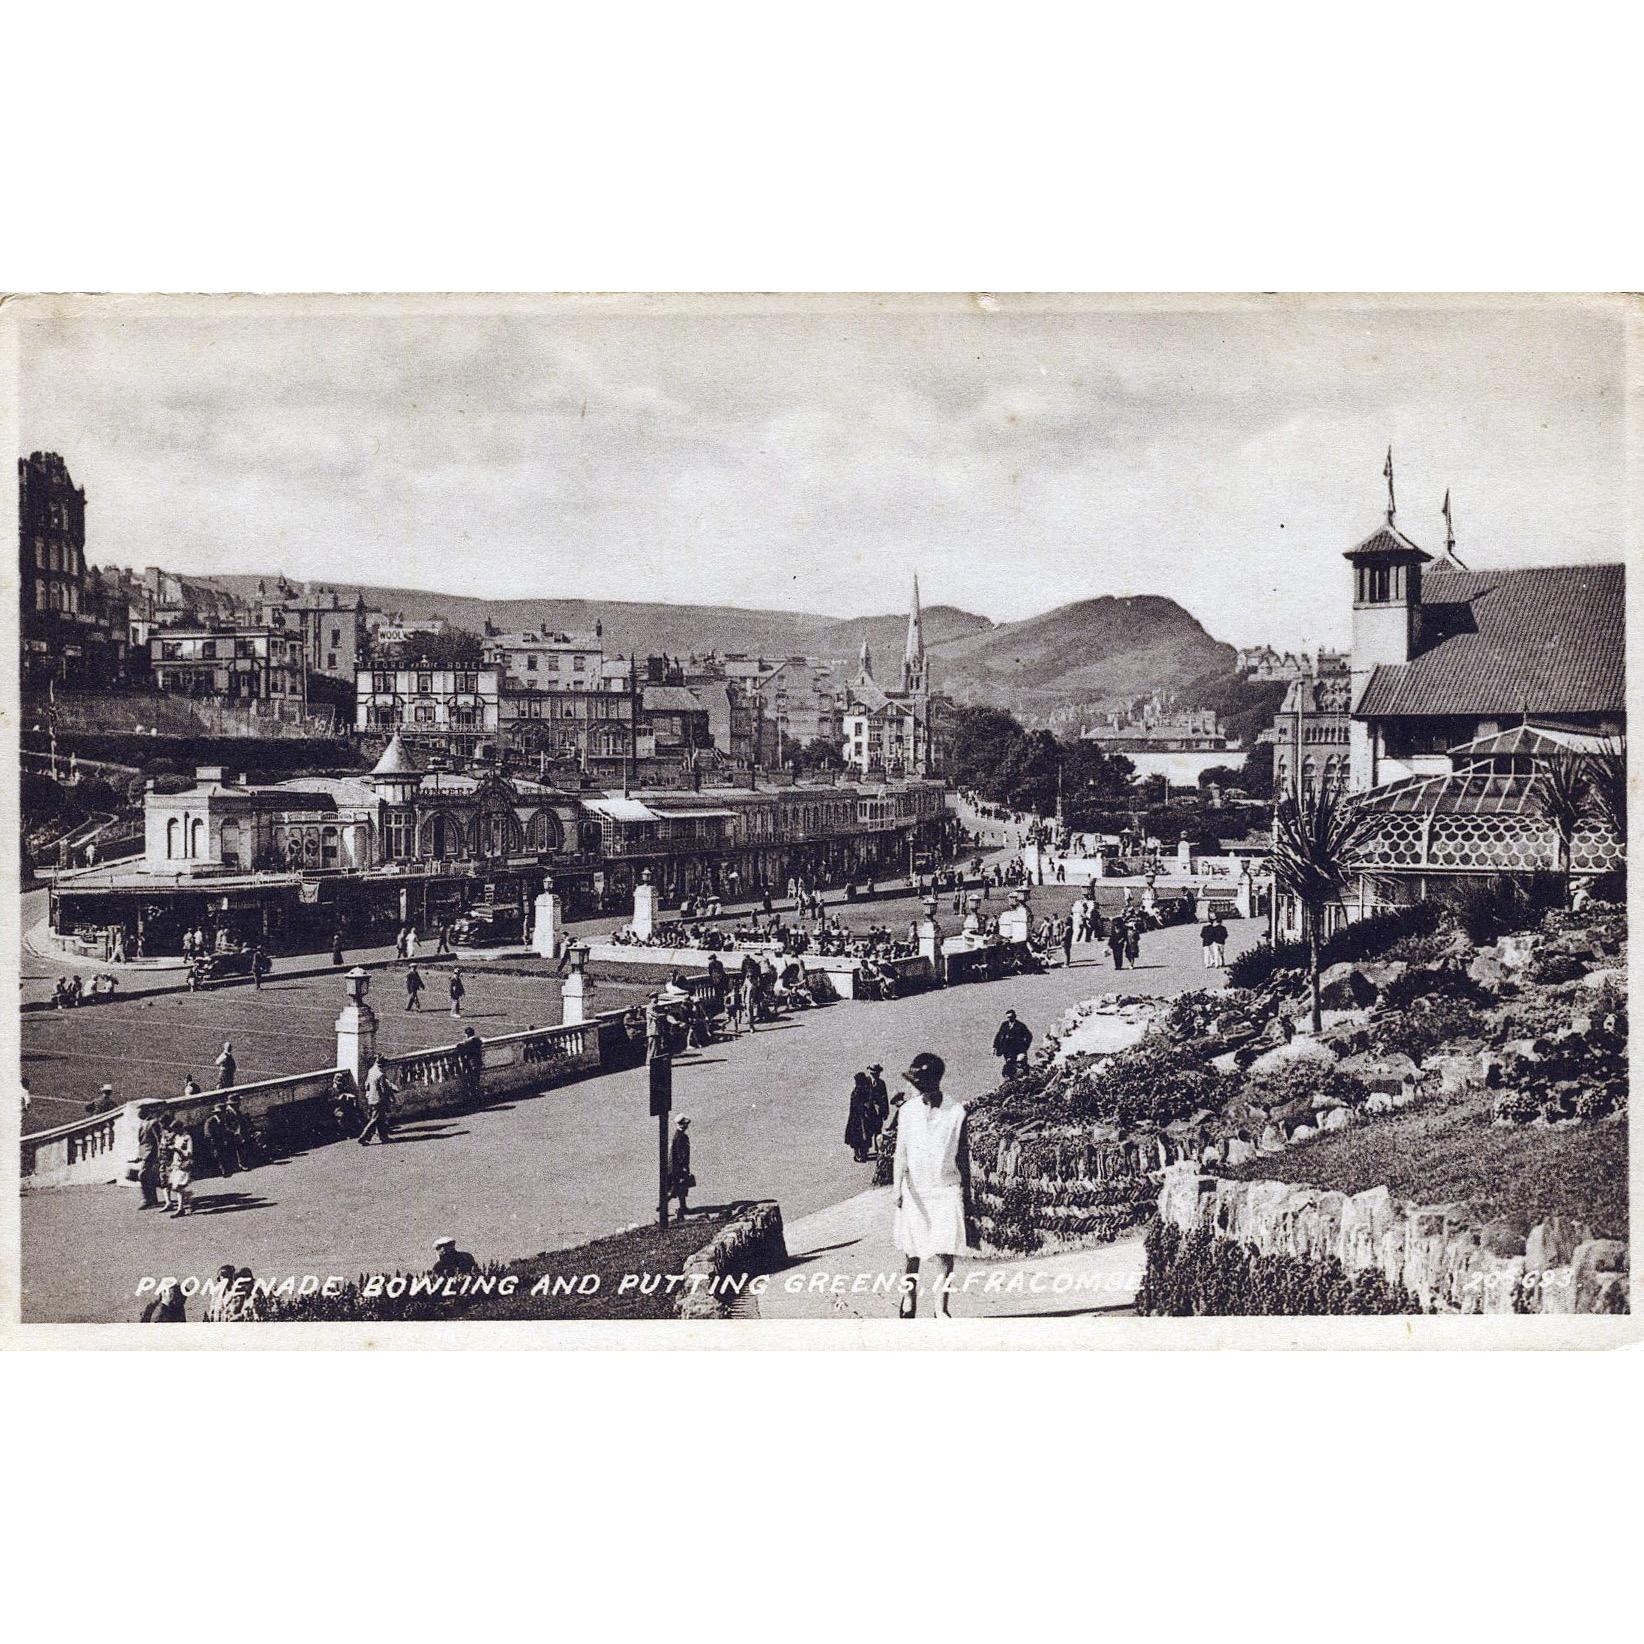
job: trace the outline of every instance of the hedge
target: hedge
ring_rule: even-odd
[[[1444,903],[1433,900],[1385,910],[1343,925],[1326,940],[1321,949],[1321,969],[1343,962],[1355,962],[1377,957],[1403,938],[1432,936],[1447,914]],[[1276,944],[1265,939],[1235,958],[1227,968],[1227,982],[1230,987],[1260,988],[1281,970],[1306,970],[1309,950],[1305,942],[1282,941]]]
[[[1264,1255],[1252,1247],[1197,1229],[1185,1235],[1176,1227],[1155,1219],[1145,1239],[1146,1265],[1136,1302],[1137,1313],[1158,1316],[1280,1316],[1421,1314],[1419,1302],[1401,1285],[1390,1284],[1381,1273],[1367,1269],[1350,1276],[1334,1256],[1318,1261],[1285,1255]]]

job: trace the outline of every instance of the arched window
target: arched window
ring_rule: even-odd
[[[536,813],[531,819],[529,831],[529,849],[553,852],[561,849],[563,842],[563,831],[557,817],[551,812],[544,810]]]
[[[205,822],[201,819],[195,819],[191,825],[189,854],[196,859],[204,858],[206,854],[206,829]]]
[[[166,822],[166,859],[175,859],[184,854],[182,842],[182,825],[176,817]]]
[[[1303,796],[1311,796],[1316,792],[1318,777],[1318,770],[1316,761],[1311,755],[1303,760],[1301,771],[1301,784]]]

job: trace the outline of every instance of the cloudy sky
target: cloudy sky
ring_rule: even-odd
[[[845,616],[903,608],[914,569],[926,597],[1007,621],[1096,594],[1163,593],[1230,641],[1340,642],[1349,616],[1342,552],[1381,519],[1385,446],[1394,444],[1400,526],[1429,548],[1442,541],[1441,496],[1451,487],[1460,555],[1475,567],[1621,557],[1623,538],[1623,331],[1619,305],[1602,301],[1132,302],[1003,298],[397,302],[35,302],[20,313],[19,451],[58,450],[88,494],[88,559],[201,572],[263,571],[506,596],[656,599],[812,610]]]

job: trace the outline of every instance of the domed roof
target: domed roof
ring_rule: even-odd
[[[371,773],[372,776],[395,776],[420,774],[421,768],[396,731]]]

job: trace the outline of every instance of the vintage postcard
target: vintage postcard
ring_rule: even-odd
[[[1638,305],[1625,297],[955,297],[16,297],[0,308],[0,369],[16,455],[19,561],[5,609],[17,883],[6,890],[8,1149],[4,1332],[19,1345],[1240,1346],[1605,1346],[1631,1340],[1627,563],[1638,516]]]

